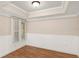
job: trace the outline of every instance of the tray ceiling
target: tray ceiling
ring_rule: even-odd
[[[25,10],[26,12],[26,10],[32,12],[32,11],[36,11],[45,9],[52,8],[56,7],[61,6],[62,2],[60,1],[40,1],[40,6],[36,8],[33,7],[32,2],[33,1],[14,1],[16,2],[12,2],[12,3],[21,8]]]
[[[42,18],[46,18],[53,17],[53,18],[57,17],[57,18],[61,16],[72,15],[79,15],[79,6],[78,8],[79,4],[79,1],[40,1],[41,3],[39,7],[38,8],[34,8],[31,3],[33,2],[31,1],[10,1],[6,2],[5,0],[5,2],[3,1],[1,2],[0,3],[0,14],[2,15],[6,15],[4,14],[11,16],[16,16],[24,18],[28,18],[28,20],[31,19],[32,20],[33,19],[34,20],[40,18],[38,19]]]

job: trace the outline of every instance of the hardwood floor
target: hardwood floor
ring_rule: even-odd
[[[31,46],[25,46],[11,53],[6,56],[2,57],[5,58],[77,58],[77,56],[75,55],[68,54],[60,52],[54,51],[49,50],[35,47]]]

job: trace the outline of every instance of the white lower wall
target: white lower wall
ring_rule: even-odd
[[[45,34],[31,33],[27,33],[26,36],[26,42],[25,40],[17,42],[14,42],[12,38],[13,37],[9,35],[7,36],[0,36],[0,57],[2,57],[16,50],[17,49],[21,48],[22,47],[27,44],[28,45],[30,45],[38,47],[47,49],[54,50],[67,53],[79,55],[79,37],[77,36],[63,35],[55,35]]]
[[[67,35],[57,35],[45,34],[31,33],[27,33],[26,36],[26,44],[29,45],[36,46],[37,47],[44,48],[57,51],[68,53],[73,54],[79,55],[79,36]]]
[[[9,35],[7,36],[0,36],[0,57],[2,57],[16,50],[17,49],[18,49],[24,46],[26,43],[25,41],[13,42],[15,41],[11,38],[13,37]]]

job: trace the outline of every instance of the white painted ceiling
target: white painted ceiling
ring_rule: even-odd
[[[23,12],[27,14],[29,19],[33,19],[42,18],[51,17],[55,17],[69,15],[79,15],[79,1],[67,1],[69,3],[66,3],[68,5],[64,5],[66,4],[62,2],[66,2],[64,1],[40,1],[40,6],[36,8],[33,7],[31,3],[33,2],[31,1],[11,1],[5,2],[7,1],[3,1],[1,2],[0,0],[0,14],[4,14],[3,15],[5,14],[11,16],[9,15],[13,16],[12,15],[14,16],[15,14],[14,13],[16,11],[13,11],[13,10],[14,9],[15,10],[17,8],[18,10],[25,11]],[[10,6],[12,3],[13,6],[12,7]],[[13,13],[9,13],[12,11],[14,12]],[[11,10],[8,8],[13,8]],[[17,12],[16,14],[20,12],[21,11]]]
[[[26,11],[26,10],[30,12],[35,11],[46,9],[56,7],[60,6],[62,2],[60,1],[40,1],[40,6],[36,8],[33,7],[32,2],[33,1],[13,1],[15,2],[10,2],[12,3]]]
[[[62,6],[63,1],[40,1],[40,3],[41,3],[39,7],[35,8],[33,7],[31,3],[33,2],[31,1],[15,1],[17,2],[13,1],[15,2],[10,2],[12,3],[18,7],[26,11],[33,12],[37,11],[42,10],[53,8],[59,7]],[[67,14],[65,15],[72,14],[79,14],[79,1],[68,1],[68,5],[66,9],[65,13],[63,13],[52,15],[48,15],[48,17],[51,16],[54,17],[52,16],[63,15]],[[45,16],[43,17],[47,17],[47,16]],[[52,11],[53,11],[53,10],[52,9]],[[41,16],[40,15],[40,17],[41,17]],[[32,18],[33,18],[33,17],[32,16]]]
[[[79,1],[70,1],[67,7],[67,9],[66,13],[69,14],[76,14],[77,13],[78,15],[79,11]]]

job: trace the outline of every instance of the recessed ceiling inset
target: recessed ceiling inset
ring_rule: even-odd
[[[27,11],[31,12],[36,11],[47,9],[52,8],[58,7],[62,5],[62,1],[40,1],[40,4],[38,8],[34,8],[34,6],[32,4],[33,1],[13,1],[12,3],[18,7],[19,7],[24,10]]]

